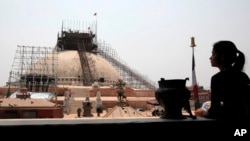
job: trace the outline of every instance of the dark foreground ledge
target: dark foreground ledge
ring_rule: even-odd
[[[93,118],[78,118],[74,119],[0,119],[0,130],[2,135],[4,135],[4,132],[14,134],[18,132],[22,132],[31,133],[32,131],[33,136],[39,135],[39,137],[46,136],[54,137],[62,139],[69,137],[76,138],[82,138],[82,139],[91,137],[94,139],[102,138],[104,140],[108,140],[104,138],[113,138],[118,135],[121,139],[138,137],[147,139],[148,138],[157,138],[162,139],[170,137],[186,138],[189,140],[192,138],[199,138],[203,136],[204,138],[211,137],[234,137],[235,131],[238,129],[245,129],[249,132],[243,136],[249,136],[250,132],[249,128],[248,123],[223,122],[223,121],[209,119],[203,118],[199,118],[194,120],[189,118],[181,120],[176,120],[156,118],[119,118],[115,119]]]

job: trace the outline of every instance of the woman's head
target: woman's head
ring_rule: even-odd
[[[212,56],[210,57],[211,63],[211,64],[213,67],[217,67],[222,70],[222,69],[226,69],[233,68],[237,70],[242,70],[244,66],[245,61],[245,57],[243,53],[237,49],[237,48],[233,42],[229,41],[218,41],[213,45]]]

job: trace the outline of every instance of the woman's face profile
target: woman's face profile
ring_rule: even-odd
[[[216,52],[212,51],[212,54],[209,59],[210,59],[211,66],[214,67],[219,67],[220,66],[218,62],[218,56]]]

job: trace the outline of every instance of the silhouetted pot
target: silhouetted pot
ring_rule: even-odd
[[[184,79],[172,79],[166,80],[163,78],[162,77],[160,81],[158,81],[159,87],[155,92],[155,94],[156,100],[160,103],[158,104],[164,108],[164,115],[160,117],[162,118],[173,119],[182,119],[186,118],[182,115],[183,102],[185,99],[190,93],[186,86],[186,80],[188,80],[188,78]]]

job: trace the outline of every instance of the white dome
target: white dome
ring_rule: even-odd
[[[74,50],[66,50],[68,51],[64,51],[58,52],[58,68],[57,70],[58,84],[63,83],[69,83],[69,81],[72,85],[82,83],[82,81],[77,82],[78,80],[78,76],[82,76],[82,70],[78,52]],[[117,70],[107,61],[103,58],[95,54],[86,52],[86,56],[89,61],[88,61],[92,74],[96,80],[97,79],[104,78],[104,79],[107,84],[111,84],[121,78]]]

